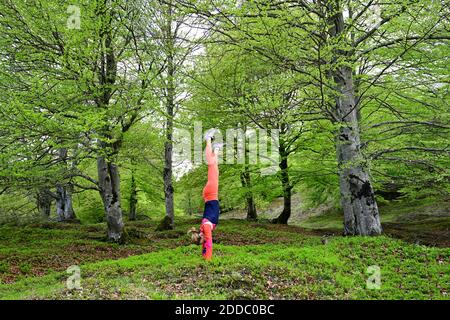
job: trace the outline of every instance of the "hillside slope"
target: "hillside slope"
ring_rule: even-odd
[[[324,238],[320,231],[307,230],[296,226],[280,226],[262,222],[256,223],[238,220],[222,220],[215,232],[214,259],[209,264],[201,258],[199,247],[189,243],[186,231],[190,226],[198,224],[198,219],[180,219],[174,231],[162,232],[154,231],[158,221],[143,221],[128,224],[129,242],[124,245],[114,245],[103,241],[104,224],[90,226],[55,224],[36,225],[25,228],[0,228],[0,279],[0,299],[179,299],[183,298],[204,299],[369,299],[377,298],[390,299],[448,299],[450,270],[450,249],[411,244],[385,236],[371,238],[331,236]],[[66,268],[72,265],[79,265],[81,272],[81,290],[68,290],[65,283],[70,275],[66,273]],[[367,289],[367,280],[375,268],[380,268],[381,286],[379,290]]]

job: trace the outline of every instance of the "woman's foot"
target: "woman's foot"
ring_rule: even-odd
[[[212,129],[207,130],[204,135],[204,139],[207,141],[209,140],[213,141],[214,139],[215,134],[218,132],[219,132],[219,130],[215,128],[210,128]]]
[[[214,150],[218,150],[222,149],[225,144],[226,143],[216,142],[218,143],[213,143],[212,148]]]

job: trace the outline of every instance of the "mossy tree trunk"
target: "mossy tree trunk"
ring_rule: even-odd
[[[280,168],[279,174],[282,186],[283,196],[283,204],[284,202],[283,210],[280,215],[276,218],[272,220],[273,223],[282,224],[287,224],[289,219],[291,215],[291,209],[292,187],[289,176],[288,153],[284,145],[280,139],[280,144],[279,148],[280,158],[279,168]]]
[[[349,235],[379,235],[382,231],[379,213],[368,171],[361,150],[361,143],[359,121],[359,108],[351,63],[344,63],[336,61],[351,61],[352,50],[344,50],[339,46],[334,46],[333,51],[333,60],[336,65],[331,69],[330,76],[335,82],[335,111],[338,127],[335,137],[339,176],[341,203],[344,213],[344,234]],[[335,1],[328,1],[327,5],[329,29],[329,35],[331,39],[343,39],[345,28],[343,13],[339,3]]]
[[[118,166],[104,157],[99,157],[97,161],[98,175],[98,181],[100,190],[100,194],[103,202],[107,223],[107,232],[108,240],[116,242],[120,242],[122,238],[124,226],[122,215],[120,192],[120,180]]]

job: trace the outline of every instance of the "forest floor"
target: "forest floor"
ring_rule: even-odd
[[[225,214],[214,234],[214,259],[207,263],[201,258],[199,246],[192,245],[185,231],[199,223],[199,218],[178,217],[175,230],[155,231],[158,221],[151,219],[127,223],[128,242],[122,246],[105,242],[105,224],[86,225],[53,223],[38,224],[21,227],[0,227],[0,299],[385,299],[450,299],[450,263],[448,202],[438,204],[426,203],[393,204],[380,209],[387,221],[383,222],[386,235],[375,237],[341,237],[339,228],[341,218],[332,212],[303,221],[303,227],[294,225],[287,226],[271,224],[264,220],[256,222],[226,218]],[[66,282],[70,274],[65,271],[70,265],[79,265],[81,272],[81,289],[67,289]],[[380,267],[381,289],[367,289],[367,279],[371,276],[370,266]]]

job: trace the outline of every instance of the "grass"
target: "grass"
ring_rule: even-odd
[[[198,219],[179,219],[175,229],[167,232],[155,232],[157,221],[141,221],[127,224],[130,241],[125,245],[115,245],[103,241],[105,225],[101,224],[88,226],[69,224],[55,224],[36,225],[23,228],[0,228],[0,299],[7,299],[448,299],[450,278],[450,249],[411,244],[388,236],[370,237],[351,237],[331,236],[324,245],[321,232],[294,226],[283,226],[234,220],[223,220],[215,231],[214,260],[206,263],[201,257],[199,247],[191,244],[185,232],[190,226],[198,224]],[[66,268],[73,264],[81,266],[81,289],[67,289],[66,282],[70,274],[66,273]],[[381,274],[381,288],[377,290],[367,290],[368,266],[379,266]]]
[[[410,201],[393,201],[379,206],[381,221],[385,234],[393,236],[397,238],[403,239],[409,242],[434,246],[450,247],[450,199],[436,199],[428,198],[426,199],[418,199]],[[327,230],[333,233],[339,233],[342,229],[343,223],[342,212],[333,208],[323,214],[312,217],[297,224],[303,228]]]

